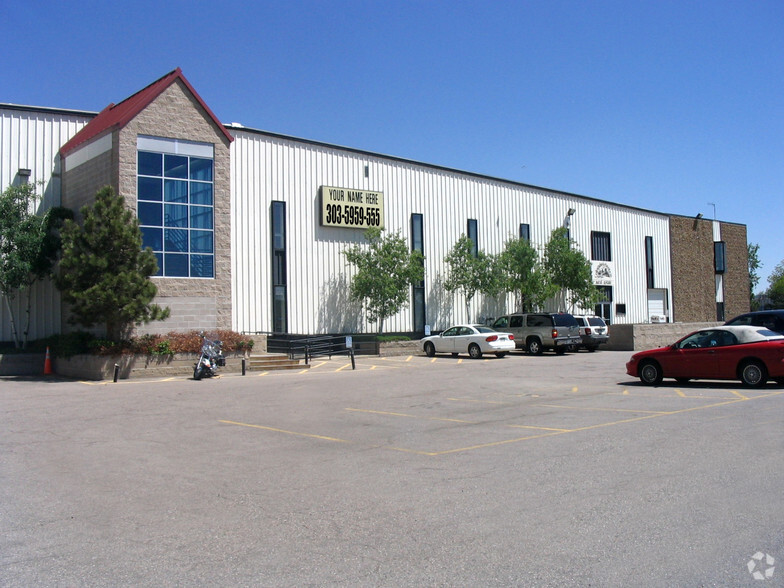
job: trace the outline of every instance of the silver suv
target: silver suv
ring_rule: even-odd
[[[527,350],[531,355],[540,355],[546,349],[552,349],[559,355],[565,353],[570,346],[579,346],[582,342],[577,321],[571,314],[563,313],[529,313],[527,314],[512,314],[499,317],[493,324],[491,328],[513,333],[515,341],[517,347]]]
[[[575,315],[575,319],[580,327],[580,333],[582,340],[582,344],[588,351],[593,352],[598,348],[600,344],[607,343],[609,339],[609,328],[601,317],[593,316],[585,316]]]

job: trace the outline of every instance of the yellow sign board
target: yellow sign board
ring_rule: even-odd
[[[384,197],[383,192],[379,192],[346,188],[321,186],[321,226],[365,229],[373,227],[384,228]]]

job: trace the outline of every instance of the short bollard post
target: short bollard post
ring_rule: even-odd
[[[113,382],[117,383],[119,376],[119,371],[120,367],[119,364],[115,363],[114,366]]]
[[[352,350],[350,352],[352,370],[355,370],[355,355],[352,348]]]
[[[245,376],[246,374],[246,359],[244,358],[242,359],[241,368],[241,372],[242,376]]]

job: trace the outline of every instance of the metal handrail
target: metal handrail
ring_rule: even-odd
[[[355,356],[353,347],[346,347],[346,337],[334,336],[321,336],[292,340],[288,341],[288,349],[289,357],[293,359],[299,349],[304,356],[305,363],[307,366],[314,357],[320,357],[329,356],[346,354],[350,356],[352,365],[352,369],[355,369]]]

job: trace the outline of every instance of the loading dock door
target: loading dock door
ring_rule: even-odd
[[[669,317],[667,301],[667,289],[648,289],[648,318],[650,323],[662,323],[669,322],[668,316]]]

